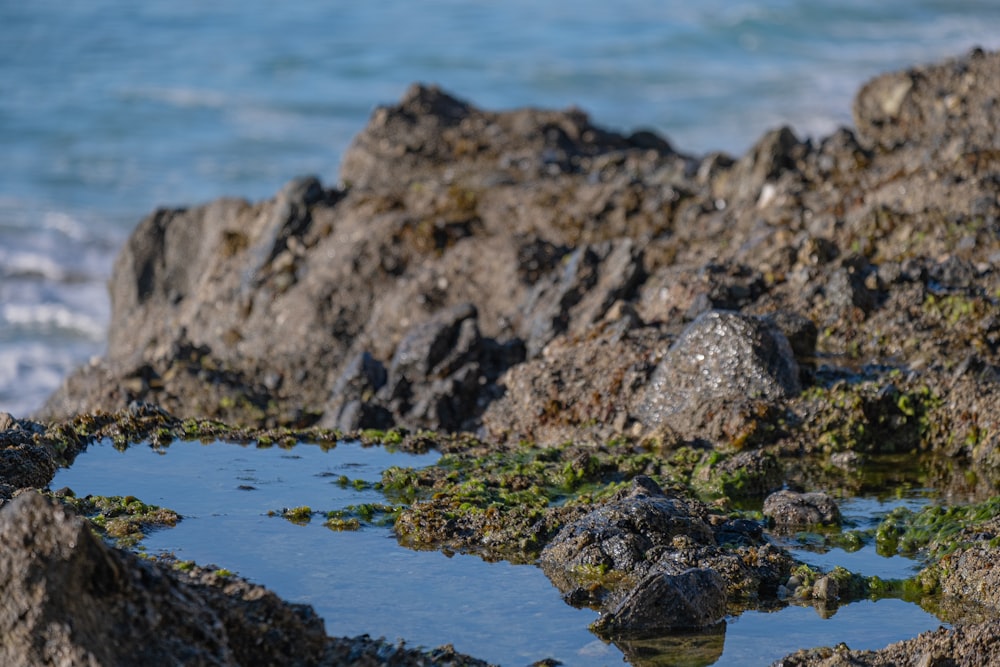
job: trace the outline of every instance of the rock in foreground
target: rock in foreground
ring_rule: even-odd
[[[443,650],[436,658],[362,638],[333,640],[326,637],[323,622],[308,606],[285,603],[264,588],[234,577],[198,569],[185,573],[163,564],[142,560],[131,553],[107,547],[92,532],[85,522],[61,505],[34,492],[26,492],[0,509],[0,637],[0,664],[10,667],[45,665],[142,665],[179,664],[197,666],[306,665],[414,665],[418,664],[485,665]]]

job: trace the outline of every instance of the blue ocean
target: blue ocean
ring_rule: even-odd
[[[1000,3],[984,0],[767,0],[568,2],[453,0],[385,0],[379,3],[167,0],[0,1],[0,409],[22,417],[37,409],[72,368],[103,352],[109,309],[106,288],[115,254],[137,222],[158,206],[189,206],[224,195],[263,199],[296,175],[316,174],[327,184],[337,183],[339,158],[376,105],[396,102],[411,81],[430,82],[485,108],[580,106],[600,125],[619,130],[653,129],[688,154],[722,150],[739,155],[769,128],[788,123],[800,137],[820,136],[849,121],[852,96],[863,82],[880,72],[961,54],[974,46],[1000,48]]]

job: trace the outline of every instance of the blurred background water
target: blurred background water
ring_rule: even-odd
[[[103,351],[109,310],[105,287],[116,251],[138,221],[157,206],[193,205],[225,194],[262,200],[296,175],[317,174],[327,184],[336,184],[339,159],[352,136],[362,129],[375,105],[396,102],[411,81],[435,83],[484,108],[581,106],[599,124],[617,130],[651,129],[667,136],[677,149],[694,154],[719,149],[739,155],[767,129],[789,123],[800,137],[821,136],[850,121],[851,97],[863,82],[880,72],[961,54],[974,46],[1000,48],[1000,4],[991,0],[764,0],[565,2],[457,0],[385,0],[379,3],[161,0],[0,1],[0,409],[23,416],[38,408],[72,368]]]

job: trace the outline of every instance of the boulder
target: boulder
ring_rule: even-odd
[[[726,611],[727,596],[724,581],[717,573],[709,569],[692,568],[676,574],[654,573],[644,579],[614,608],[605,613],[591,626],[598,634],[608,637],[654,635],[677,631],[705,630],[723,621]]]
[[[801,493],[788,490],[780,490],[768,496],[763,504],[763,514],[771,520],[778,531],[788,531],[816,526],[838,526],[841,521],[841,513],[835,500],[826,493],[819,492]]]
[[[651,376],[644,398],[638,408],[638,419],[648,427],[668,426],[685,437],[719,436],[710,428],[712,420],[720,424],[724,416],[753,400],[776,402],[796,396],[800,392],[799,369],[788,340],[776,325],[769,319],[722,311],[708,311],[694,320],[670,348]]]
[[[542,551],[538,564],[572,604],[591,604],[602,609],[602,631],[615,635],[646,634],[681,628],[704,628],[720,621],[727,603],[773,593],[794,564],[788,554],[767,545],[758,526],[743,520],[732,521],[710,513],[704,504],[666,493],[649,477],[639,476],[603,505],[564,526]],[[684,608],[684,597],[690,598],[692,607]]]

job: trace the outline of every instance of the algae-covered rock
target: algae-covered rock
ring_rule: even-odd
[[[759,527],[743,520],[731,521],[710,513],[704,504],[665,493],[649,478],[641,476],[601,506],[565,526],[543,550],[539,561],[543,570],[571,603],[599,605],[609,617],[604,628],[614,634],[641,634],[671,627],[703,628],[721,619],[720,605],[774,595],[781,580],[787,577],[793,562],[787,554],[766,544]],[[678,616],[681,591],[695,592],[692,614],[685,622]],[[657,626],[656,615],[642,607],[661,605],[664,615]]]
[[[68,459],[96,433],[116,439],[216,435],[195,417],[295,434],[310,426],[472,431],[484,439],[476,456],[512,456],[524,440],[574,453],[556,469],[536,459],[544,474],[499,464],[487,480],[433,478],[397,525],[414,536],[450,534],[461,548],[517,547],[528,561],[549,538],[542,565],[571,601],[613,610],[633,591],[638,619],[688,570],[715,572],[724,584],[729,605],[772,597],[790,567],[787,554],[763,542],[756,522],[717,514],[688,496],[692,489],[718,500],[761,496],[786,483],[807,488],[873,490],[865,469],[868,457],[909,462],[882,473],[901,485],[938,488],[945,496],[986,498],[1000,490],[1000,200],[997,196],[999,54],[976,50],[962,58],[878,77],[863,88],[854,103],[855,128],[804,141],[788,127],[768,132],[744,156],[686,156],[648,131],[627,135],[601,130],[581,111],[487,111],[430,86],[412,86],[396,104],[378,108],[345,155],[340,184],[325,186],[313,177],[295,178],[269,201],[229,200],[154,212],[138,225],[115,263],[108,354],[78,370],[48,402],[42,416],[71,420],[48,433],[0,418],[0,501],[23,487],[47,485],[58,459]],[[987,604],[993,534],[945,559],[926,581]],[[642,471],[688,490],[664,493],[643,480],[599,506],[555,505],[551,490],[626,483]],[[955,651],[971,664],[984,664],[997,653],[984,626],[941,633],[913,646]],[[781,524],[833,520],[832,508],[797,501],[769,511]],[[167,424],[112,423],[135,400],[163,407],[179,418]],[[837,597],[829,578],[819,589]]]

